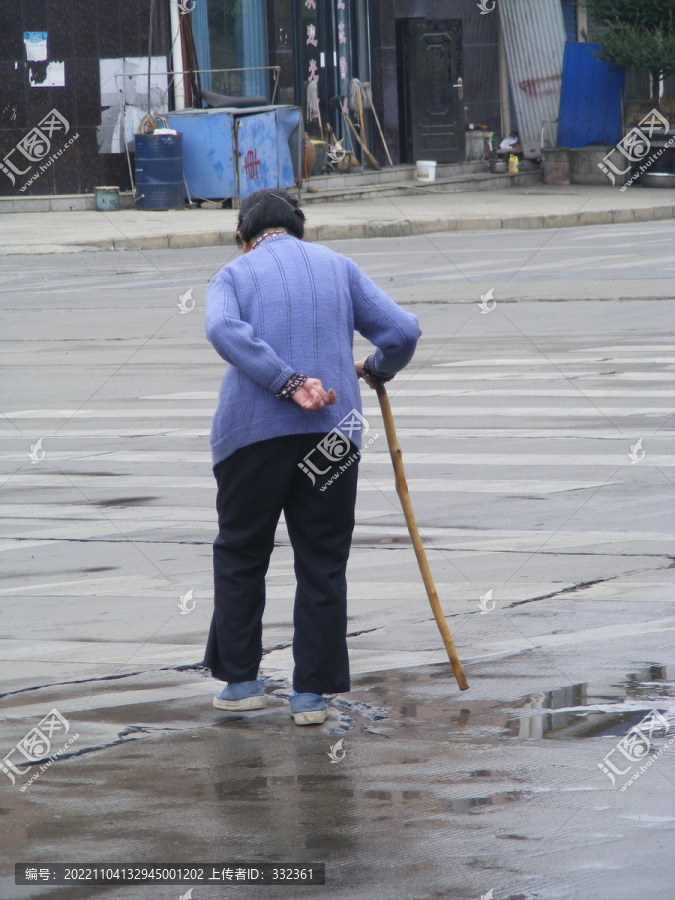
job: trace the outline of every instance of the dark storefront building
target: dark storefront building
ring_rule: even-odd
[[[257,54],[217,51],[237,34],[235,18],[230,11],[238,5],[234,0],[208,0],[209,59],[195,34],[201,67],[261,65],[263,57],[281,68],[278,101],[300,105],[306,118],[306,129],[312,138],[319,135],[319,119],[307,116],[307,89],[315,81],[322,125],[329,123],[337,135],[352,143],[341,113],[339,99],[352,119],[359,119],[355,109],[348,110],[349,85],[352,78],[370,83],[376,107],[394,162],[412,162],[420,157],[452,162],[465,159],[464,125],[470,122],[487,126],[488,130],[501,134],[503,126],[500,93],[499,15],[479,15],[475,0],[269,0],[251,20],[251,29],[258,28]],[[369,147],[383,164],[385,159],[371,114],[363,110]],[[263,21],[266,26],[263,50]]]
[[[151,0],[0,0],[0,195],[82,194],[103,183],[129,187],[128,163],[123,153],[101,152],[102,97],[101,60],[138,60],[138,71],[144,64],[146,73]],[[168,5],[155,3],[153,55],[166,57],[171,46]],[[20,187],[37,172],[40,176],[21,194]],[[52,166],[46,164],[57,149],[64,150]],[[46,118],[55,109],[67,125],[58,118]],[[64,151],[65,143],[77,135],[76,139]]]
[[[439,162],[459,162],[465,159],[465,123],[485,124],[490,131],[501,133],[499,23],[497,14],[479,15],[474,0],[380,0],[373,7],[371,17],[373,86],[377,107],[382,109],[384,130],[390,147],[400,162],[413,162],[417,159],[434,159]]]
[[[348,98],[350,79],[357,78],[371,85],[375,106],[394,162],[410,163],[423,158],[449,163],[465,160],[465,125],[470,122],[487,126],[489,131],[502,133],[499,26],[498,14],[480,16],[474,0],[300,0],[293,6],[284,0],[270,0],[268,7],[285,26],[267,32],[287,39],[284,47],[274,46],[270,38],[270,61],[282,64],[282,79],[290,91],[288,61],[293,63],[293,99],[307,116],[307,84],[317,78],[322,125],[329,121],[336,134],[352,143],[339,109],[330,98]],[[386,160],[370,112],[363,111],[369,147],[383,165]],[[318,135],[318,119],[305,123],[310,136]],[[353,108],[348,114],[355,120],[359,116]]]
[[[199,67],[199,88],[230,95],[261,96],[301,107],[309,137],[319,137],[319,122],[353,145],[343,114],[348,113],[358,128],[359,112],[348,104],[351,79],[369,83],[394,163],[426,158],[450,162],[464,160],[464,123],[471,121],[501,132],[499,23],[497,14],[480,16],[474,0],[154,0],[150,107],[160,113],[192,103],[197,96],[171,78],[173,69]],[[45,144],[32,155],[23,140],[54,109],[68,122],[68,137],[78,136],[53,166],[24,188],[24,194],[85,194],[101,183],[130,188],[128,149],[133,154],[133,135],[148,105],[147,61],[152,0],[0,0],[0,65],[2,69],[0,119],[0,194],[15,194]],[[171,48],[184,47],[184,36],[176,41],[173,19],[188,17],[194,56],[174,57]],[[386,160],[371,111],[361,110],[370,149],[384,165]],[[58,123],[52,127],[50,145],[66,137]],[[280,66],[276,90],[272,71],[261,68]],[[308,110],[308,90],[319,102]],[[243,73],[220,70],[257,69]]]

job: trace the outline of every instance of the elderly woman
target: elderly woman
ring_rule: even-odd
[[[243,244],[243,255],[224,267],[211,281],[206,296],[206,335],[219,355],[228,362],[211,431],[213,469],[217,484],[218,537],[214,543],[215,607],[204,660],[214,677],[229,683],[214,696],[214,707],[226,710],[250,710],[267,706],[263,684],[257,678],[262,655],[262,619],[265,602],[265,579],[282,510],[294,553],[297,584],[294,613],[292,716],[298,725],[321,724],[328,714],[323,695],[350,691],[347,643],[346,567],[352,538],[362,424],[359,376],[371,386],[390,379],[410,361],[421,333],[415,316],[403,311],[349,259],[321,245],[303,243],[305,217],[294,197],[281,190],[263,190],[242,201],[236,239]],[[353,329],[375,344],[376,352],[360,362],[353,361]]]

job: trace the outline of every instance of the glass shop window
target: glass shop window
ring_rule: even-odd
[[[234,69],[253,68],[268,65],[267,52],[267,42],[266,5],[265,0],[208,0],[208,24],[210,59],[210,69]],[[230,96],[239,97],[269,96],[270,73],[262,71],[212,73],[212,91]]]

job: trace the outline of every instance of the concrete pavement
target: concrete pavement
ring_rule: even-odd
[[[572,185],[567,187],[541,184],[531,188],[444,194],[433,193],[359,201],[313,204],[306,206],[308,240],[357,239],[409,235],[447,231],[522,229],[555,229],[588,225],[615,224],[673,219],[675,207],[672,191],[634,186],[623,192],[617,187]],[[89,211],[34,213],[13,213],[0,216],[0,254],[23,254],[69,252],[95,249],[154,250],[233,245],[238,211],[197,209],[162,212],[123,210],[112,213]]]
[[[1,896],[9,900],[47,898],[54,887],[13,885],[14,862],[326,862],[327,885],[317,889],[337,900],[474,900],[491,892],[494,900],[626,900],[638,893],[670,900],[673,751],[662,728],[655,731],[650,752],[664,751],[643,774],[615,745],[653,709],[672,718],[672,485],[675,358],[672,352],[672,221],[549,232],[453,234],[336,243],[387,290],[406,292],[425,332],[413,364],[389,386],[412,497],[445,614],[463,660],[471,690],[460,695],[443,655],[399,508],[374,394],[362,388],[372,442],[362,461],[354,545],[349,568],[349,643],[355,690],[334,699],[325,726],[299,730],[287,713],[294,581],[288,534],[281,522],[268,579],[264,668],[270,705],[266,711],[236,716],[218,713],[209,705],[214,683],[199,667],[212,604],[211,548],[216,522],[207,435],[223,366],[203,337],[203,285],[230,253],[221,249],[42,257],[5,259],[0,287],[4,314],[0,440],[3,512],[0,761],[54,707],[69,721],[69,733],[52,736],[55,751],[77,734],[76,742],[22,792],[38,765],[12,783],[3,771]],[[106,897],[177,900],[189,886],[106,887]],[[234,886],[194,885],[193,899],[235,896]],[[60,887],[61,900],[96,897],[102,888]],[[195,310],[181,315],[175,301],[194,284]],[[477,303],[489,284],[495,288],[496,305],[487,313]],[[600,767],[608,756],[624,774],[612,781]],[[265,887],[264,897],[296,896],[291,887]],[[459,305],[424,301],[463,291]],[[620,273],[627,287],[623,300],[610,299]],[[557,290],[567,294],[567,303],[547,303]],[[357,338],[355,356],[367,353],[367,342]]]
[[[671,249],[675,242],[675,224],[672,220],[588,228],[567,228],[556,232],[547,230],[421,234],[405,238],[390,238],[365,242],[357,240],[339,242],[341,251],[356,260],[400,304],[454,303],[475,304],[491,290],[493,296],[486,304],[512,304],[527,300],[555,302],[571,300],[675,299],[675,259]]]

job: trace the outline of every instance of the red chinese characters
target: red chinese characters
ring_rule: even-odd
[[[257,155],[257,149],[247,151],[245,158],[244,168],[249,179],[257,179],[259,176],[258,168],[260,164]]]

